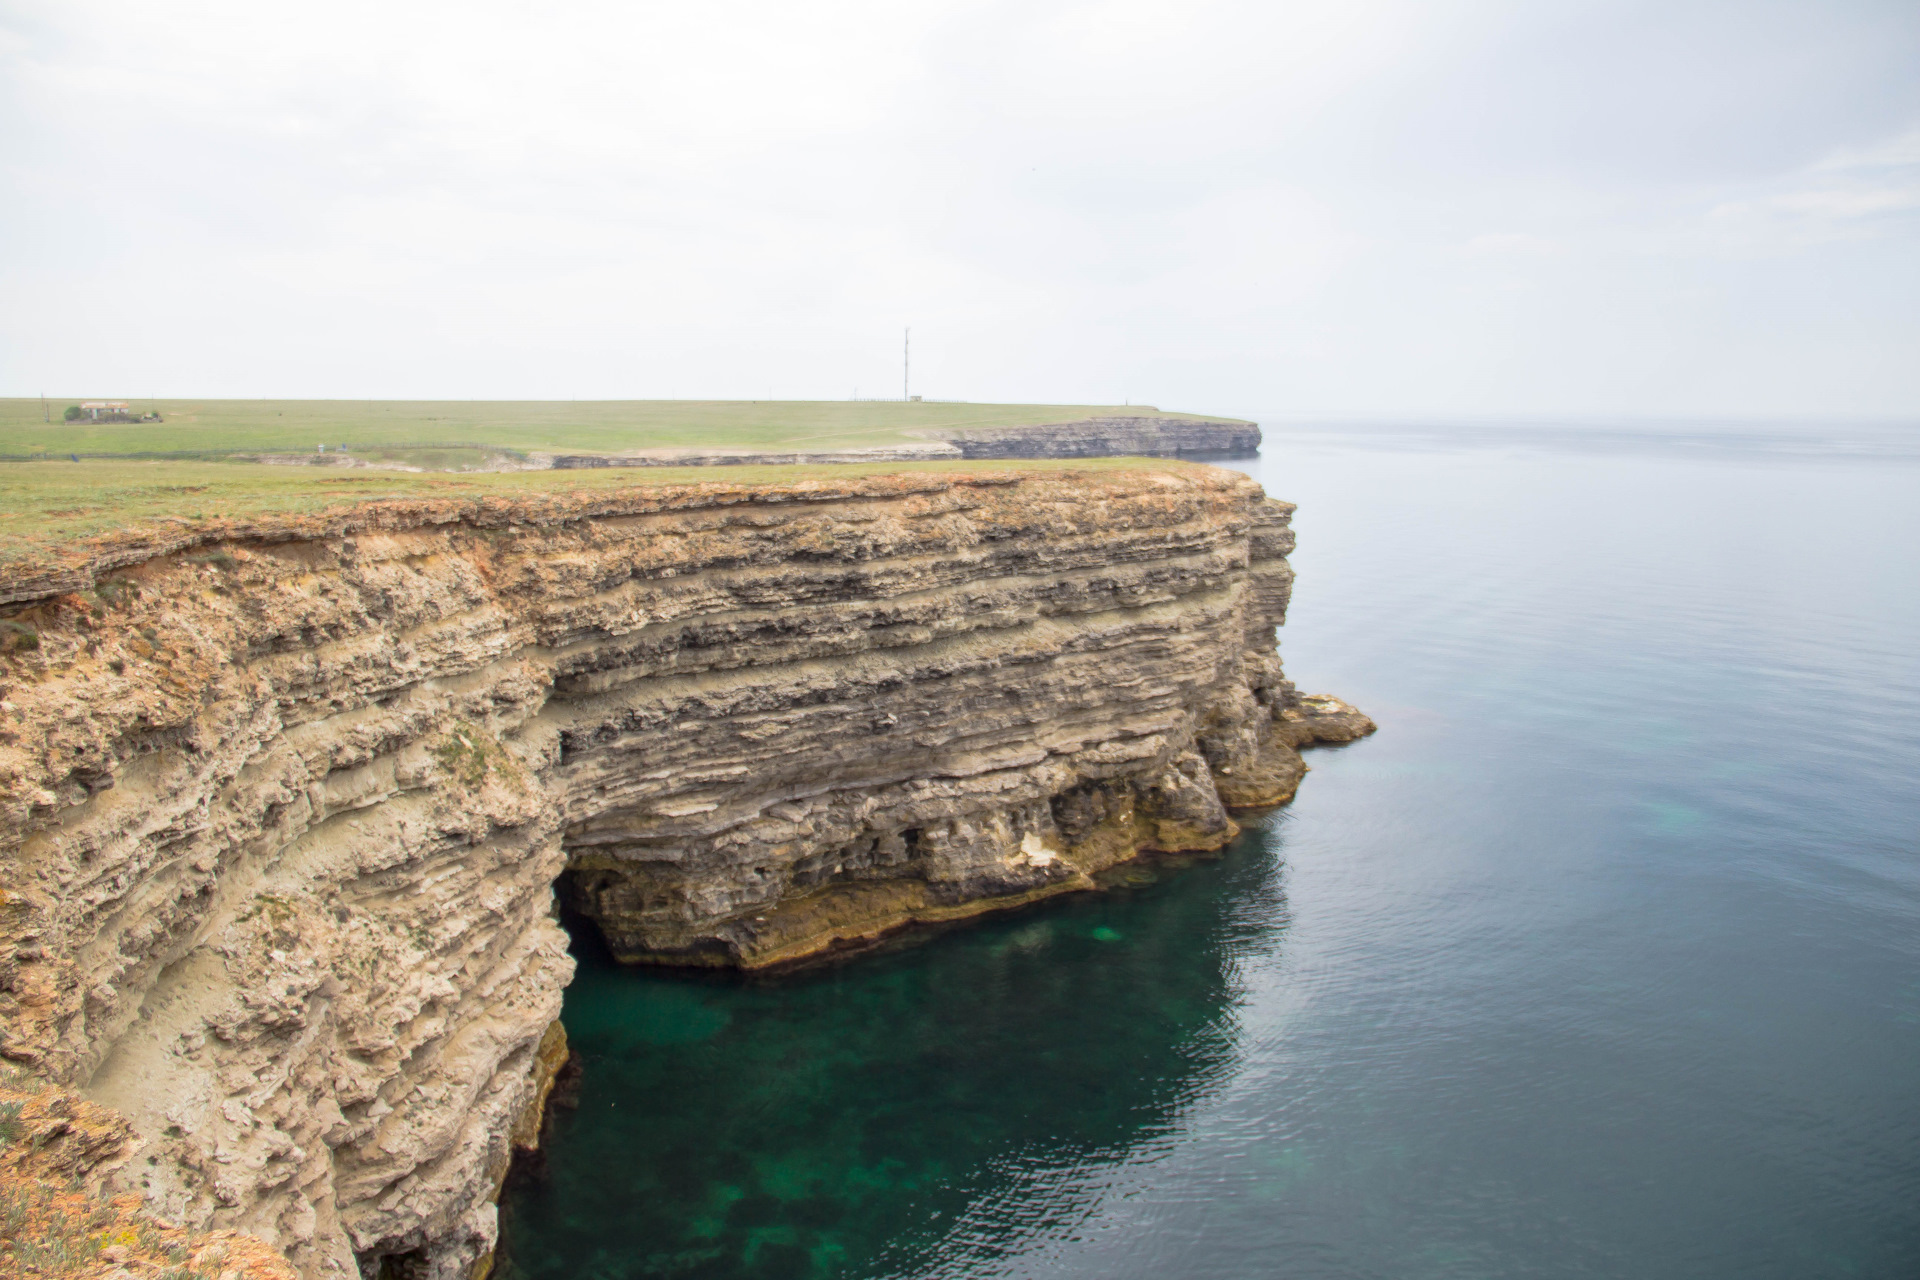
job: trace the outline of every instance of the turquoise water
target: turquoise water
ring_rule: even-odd
[[[556,1111],[544,1173],[518,1179],[503,1204],[505,1275],[547,1277],[1912,1277],[1920,1274],[1920,455],[1914,433],[1451,431],[1300,431],[1278,432],[1251,472],[1300,507],[1299,585],[1283,651],[1301,688],[1347,696],[1382,722],[1376,738],[1318,754],[1296,804],[1254,826],[1223,858],[1145,868],[1114,890],[916,939],[833,967],[764,981],[618,971],[585,941],[564,1018],[584,1064],[576,1109]]]

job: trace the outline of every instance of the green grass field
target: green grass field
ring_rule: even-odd
[[[364,456],[455,468],[480,463],[488,450],[608,452],[685,447],[825,449],[898,444],[927,438],[909,433],[949,428],[1036,425],[1104,416],[1160,415],[1158,410],[1142,406],[1034,405],[877,402],[580,401],[512,402],[468,401],[129,401],[134,412],[159,411],[159,424],[62,422],[61,413],[74,399],[48,399],[48,423],[40,399],[0,399],[0,457],[190,454],[209,457],[239,453],[314,453],[318,444],[345,445]]]
[[[630,487],[695,483],[776,483],[814,477],[833,479],[908,471],[953,471],[1165,469],[1197,465],[1165,459],[1125,457],[1078,460],[953,461],[772,466],[621,468],[464,473],[262,466],[251,462],[94,460],[0,464],[0,575],[51,559],[94,537],[159,521],[184,522],[313,512],[387,498],[481,498],[522,493],[590,494]]]
[[[193,521],[315,511],[385,497],[478,497],[523,492],[591,492],[632,486],[698,482],[749,483],[910,470],[1061,468],[1062,462],[956,462],[569,470],[488,471],[477,469],[505,454],[544,451],[610,453],[643,448],[766,448],[799,451],[919,442],[943,428],[1036,425],[1105,416],[1165,415],[1148,406],[1004,405],[880,402],[636,402],[131,401],[133,412],[159,411],[162,423],[93,424],[60,420],[68,400],[48,400],[52,422],[44,422],[40,400],[0,399],[0,575],[101,535],[158,520]],[[313,454],[319,444],[348,445],[355,458],[425,468],[263,465],[248,458],[261,453]],[[1071,464],[1077,469],[1174,465],[1145,459],[1102,459]]]

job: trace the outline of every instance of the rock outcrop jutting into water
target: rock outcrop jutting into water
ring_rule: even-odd
[[[1093,872],[1146,851],[1218,848],[1235,832],[1227,808],[1284,802],[1302,777],[1298,746],[1359,736],[1372,726],[1344,703],[1296,696],[1274,648],[1291,586],[1289,508],[1233,472],[1167,464],[1091,470],[914,474],[375,503],[314,515],[222,522],[98,546],[45,590],[10,583],[14,607],[0,695],[0,1055],[126,1114],[145,1148],[118,1176],[169,1221],[250,1232],[282,1248],[308,1277],[372,1274],[392,1259],[410,1276],[469,1276],[492,1249],[495,1198],[514,1144],[533,1141],[544,1093],[566,1052],[556,1019],[572,965],[554,911],[555,888],[630,961],[755,966],[790,961],[918,921],[952,918],[1090,886]]]

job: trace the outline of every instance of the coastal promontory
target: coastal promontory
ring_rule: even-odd
[[[17,1069],[126,1117],[129,1143],[102,1176],[168,1222],[258,1236],[310,1277],[479,1275],[495,1242],[495,1200],[514,1148],[536,1141],[543,1098],[567,1052],[557,1014],[572,965],[557,911],[574,910],[630,963],[754,967],[798,962],[902,929],[1090,888],[1103,868],[1147,853],[1218,849],[1236,832],[1230,809],[1287,801],[1305,772],[1298,748],[1370,732],[1366,718],[1335,700],[1297,695],[1274,645],[1290,596],[1291,509],[1237,473],[1175,461],[1119,460],[686,480],[417,495],[162,524],[79,542],[15,574],[0,679],[0,1052]]]

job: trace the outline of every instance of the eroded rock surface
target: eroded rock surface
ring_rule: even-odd
[[[156,1219],[139,1195],[113,1188],[140,1184],[141,1166],[131,1163],[140,1146],[125,1116],[12,1068],[0,1067],[0,1275],[21,1280],[83,1276],[117,1280],[180,1280],[187,1276],[219,1277],[223,1280],[296,1280],[297,1273],[282,1255],[256,1238],[229,1230],[191,1231]]]
[[[1290,588],[1288,508],[1238,474],[1170,463],[1165,469],[907,475],[773,485],[638,486],[612,494],[387,503],[202,530],[158,554],[99,549],[87,588],[12,610],[0,707],[0,1053],[125,1113],[148,1153],[138,1188],[169,1222],[248,1232],[279,1245],[309,1278],[389,1271],[446,1278],[483,1270],[494,1239],[494,1203],[513,1143],[534,1141],[540,1103],[566,1053],[555,1019],[571,966],[554,914],[554,884],[630,961],[754,965],[785,962],[917,921],[950,918],[1088,886],[1092,872],[1145,851],[1218,848],[1236,831],[1226,809],[1284,802],[1305,771],[1296,748],[1372,729],[1337,700],[1297,697],[1274,649]]]

